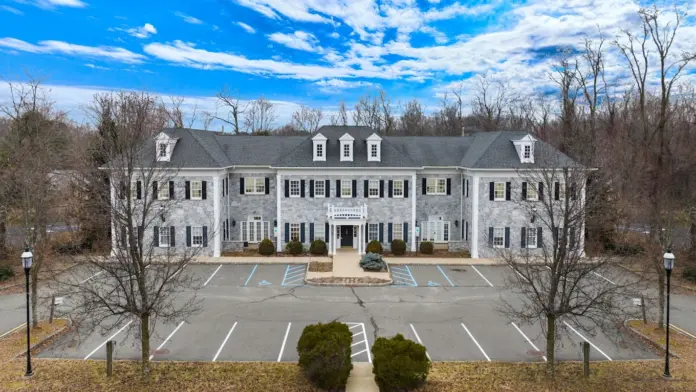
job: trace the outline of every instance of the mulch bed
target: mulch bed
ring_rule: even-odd
[[[309,272],[332,272],[333,268],[333,263],[331,262],[320,262],[314,261],[309,263]]]
[[[307,280],[307,283],[314,284],[339,285],[343,286],[360,285],[372,285],[389,284],[392,282],[387,279],[381,279],[369,277],[324,277],[320,278],[316,278]]]

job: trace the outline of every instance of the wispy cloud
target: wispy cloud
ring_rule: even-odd
[[[78,0],[21,0],[17,2],[23,3],[27,3],[32,4],[41,8],[47,9],[51,9],[59,7],[80,8],[86,7],[88,5],[84,1]]]
[[[105,67],[89,63],[87,63],[83,65],[89,68],[103,70],[110,70],[110,68]]]
[[[256,32],[256,30],[251,26],[245,23],[241,22],[237,22],[237,26],[238,25],[247,32],[251,34],[255,34]]]
[[[3,5],[1,7],[0,5],[0,10],[1,10],[12,13],[16,15],[23,15],[24,13],[20,10],[9,6]]]
[[[177,11],[176,13],[175,11],[175,15],[182,19],[185,22],[191,24],[201,24],[205,23],[201,20],[195,17]]]
[[[153,35],[158,33],[156,29],[151,23],[147,23],[143,25],[144,26],[127,29],[126,32],[131,35],[138,38],[147,38]]]
[[[0,47],[26,52],[34,53],[53,54],[61,54],[79,57],[88,57],[108,59],[130,64],[141,63],[146,57],[123,48],[104,46],[95,47],[72,44],[67,42],[50,40],[40,41],[36,45],[28,42],[13,38],[5,37],[7,38],[0,38]]]
[[[269,40],[276,42],[290,48],[310,52],[321,52],[322,48],[318,44],[318,39],[313,34],[302,31],[296,31],[292,34],[274,33],[268,36]]]
[[[320,87],[320,90],[327,92],[336,92],[348,89],[352,89],[364,87],[372,87],[376,85],[372,82],[362,81],[349,81],[338,79],[327,79],[314,82],[315,85]]]

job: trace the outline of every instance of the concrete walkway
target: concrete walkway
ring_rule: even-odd
[[[426,257],[422,257],[385,257],[385,261],[389,264],[403,265],[401,264],[416,265],[422,264],[429,265],[493,265],[502,264],[502,261],[497,259],[487,259],[483,258],[475,259],[470,258]]]
[[[223,257],[215,257],[199,256],[194,258],[193,262],[198,263],[225,264],[300,264],[312,262],[331,262],[331,257],[323,256],[315,256],[311,255],[307,256],[286,256],[260,256],[245,256]]]
[[[346,392],[379,392],[379,389],[375,381],[372,371],[373,367],[371,363],[354,363],[346,385]]]

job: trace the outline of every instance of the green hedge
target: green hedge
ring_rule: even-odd
[[[15,275],[14,271],[11,267],[7,266],[0,266],[0,281],[8,280],[9,279]]]
[[[326,243],[322,240],[318,239],[313,241],[312,242],[309,250],[311,254],[316,255],[325,255],[327,252],[327,248]]]
[[[383,252],[383,248],[381,244],[378,240],[373,240],[368,243],[368,244],[366,248],[366,253],[373,253],[382,254]]]
[[[293,255],[298,255],[302,253],[303,251],[303,246],[301,242],[297,241],[292,241],[291,239],[291,241],[287,243],[285,248],[286,252],[287,252]]]
[[[352,367],[351,356],[352,333],[346,324],[338,322],[333,322],[325,324],[320,323],[306,326],[303,331],[297,345],[297,349],[299,356],[299,365],[308,379],[317,387],[329,390],[342,390],[345,386]]]
[[[403,240],[399,239],[396,239],[391,242],[391,253],[395,255],[401,255],[405,254],[406,250],[406,244]]]
[[[433,254],[434,250],[434,245],[432,242],[426,241],[422,241],[420,244],[420,253],[427,254]]]
[[[260,243],[258,248],[258,252],[262,255],[268,256],[274,254],[275,252],[275,247],[273,243],[270,239],[266,238],[264,238]]]
[[[400,333],[390,339],[382,337],[377,338],[372,348],[373,360],[373,372],[380,391],[407,391],[421,387],[426,381],[431,365],[430,361],[427,357],[425,347],[415,342],[405,339]]]

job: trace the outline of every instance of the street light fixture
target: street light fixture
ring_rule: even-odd
[[[663,376],[666,379],[671,379],[669,367],[669,343],[670,321],[670,281],[671,273],[674,267],[675,257],[670,248],[668,248],[663,256],[664,266],[666,272],[667,280],[667,301],[666,324],[666,347],[665,368]]]
[[[29,288],[29,276],[31,268],[33,261],[33,255],[29,248],[26,248],[24,252],[21,254],[22,264],[25,272],[26,284],[26,318],[27,340],[27,365],[26,369],[25,378],[33,377],[31,362],[31,355],[30,351],[31,347],[30,338],[30,312],[29,303],[30,299]]]

